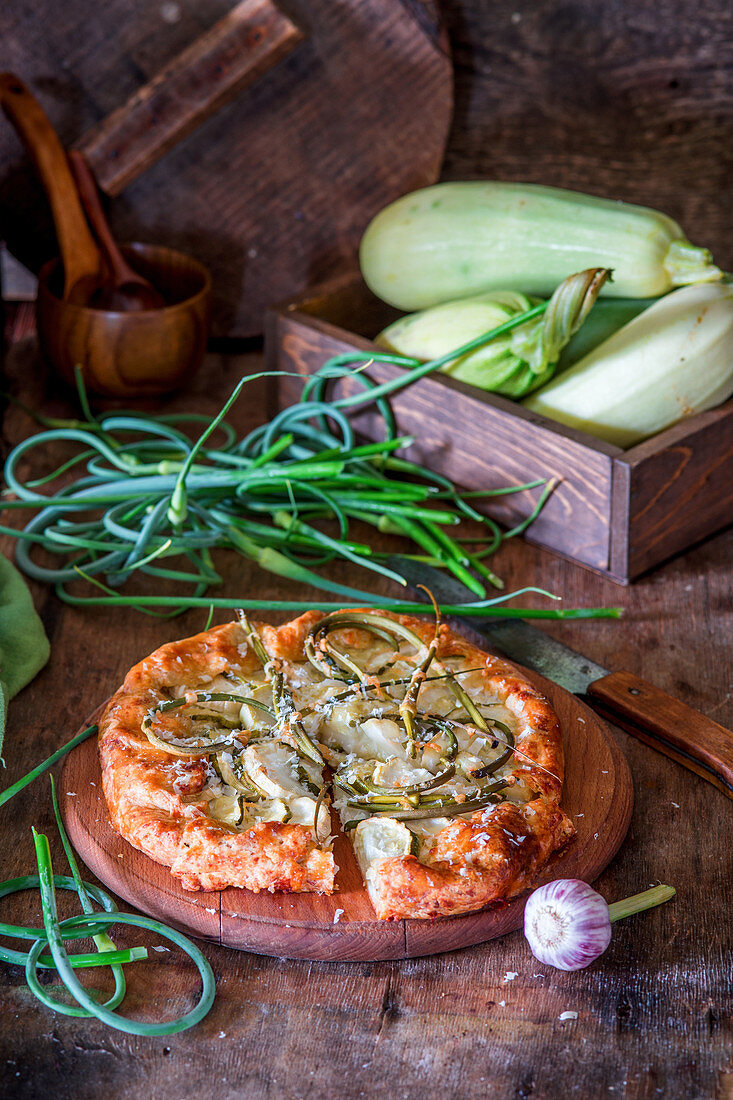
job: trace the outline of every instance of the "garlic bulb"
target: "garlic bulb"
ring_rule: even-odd
[[[524,931],[532,953],[542,962],[567,971],[582,969],[588,966],[604,952],[610,943],[612,922],[669,900],[676,892],[671,886],[658,886],[609,906],[603,898],[585,882],[575,879],[555,881],[539,888],[528,899],[524,916]]]

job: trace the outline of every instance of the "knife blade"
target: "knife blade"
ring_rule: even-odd
[[[733,799],[733,733],[706,716],[629,671],[610,672],[524,620],[458,619],[457,621],[479,634],[511,659],[539,673],[574,694],[580,696],[596,710],[639,739],[696,773]],[[473,602],[476,598],[462,582],[430,566],[394,555],[389,560],[390,567],[401,574],[414,590],[419,583],[428,587],[439,603]]]

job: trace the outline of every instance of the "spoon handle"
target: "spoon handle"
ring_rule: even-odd
[[[64,269],[64,299],[68,299],[74,287],[84,278],[97,279],[101,266],[101,256],[88,227],[62,145],[43,109],[25,85],[12,73],[0,74],[0,105],[15,127],[29,154],[44,186],[51,208]]]
[[[103,208],[93,174],[83,154],[71,149],[67,155],[70,168],[84,211],[95,235],[111,273],[114,283],[118,285],[131,282],[150,285],[126,263],[113,236]]]

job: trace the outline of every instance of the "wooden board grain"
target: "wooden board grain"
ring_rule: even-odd
[[[503,935],[522,925],[524,898],[473,914],[434,920],[378,921],[373,914],[349,840],[339,834],[335,848],[338,890],[334,895],[252,893],[241,889],[191,893],[184,891],[166,870],[119,838],[110,825],[103,794],[95,739],[91,739],[74,751],[66,761],[60,783],[62,812],[71,840],[85,864],[113,891],[147,913],[194,934],[234,948],[269,955],[331,961],[367,961],[424,956],[474,945]],[[543,876],[543,882],[558,877],[579,877],[592,882],[612,859],[626,835],[632,808],[632,785],[628,767],[608,728],[586,705],[551,682],[525,672],[551,700],[561,720],[566,763],[563,805],[577,828],[577,837],[568,850]]]

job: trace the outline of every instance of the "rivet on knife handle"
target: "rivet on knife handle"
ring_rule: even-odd
[[[620,671],[591,682],[587,692],[610,718],[627,731],[707,780],[733,799],[733,733],[704,715],[629,672]]]

